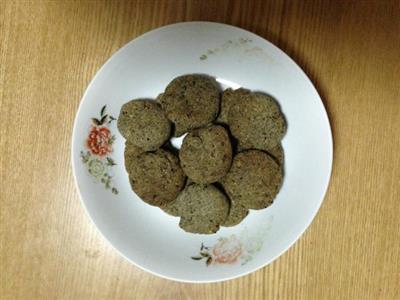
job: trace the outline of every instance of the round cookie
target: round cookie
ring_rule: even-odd
[[[232,148],[227,131],[222,126],[214,125],[207,127],[193,130],[185,136],[179,154],[181,166],[186,175],[192,180],[197,183],[211,183],[217,181],[228,173],[232,160]]]
[[[228,215],[229,207],[229,202],[225,195],[213,185],[192,184],[186,187],[179,195],[176,200],[181,205],[179,213],[181,217],[179,224],[180,227],[187,232],[206,234],[211,234],[218,231],[220,224],[224,222]]]
[[[172,216],[181,216],[182,212],[182,207],[185,207],[181,200],[183,199],[179,198],[176,199],[164,205],[160,206],[161,209],[168,214]],[[197,184],[191,180],[191,179],[187,177],[186,179],[185,188],[189,186],[190,185]]]
[[[284,162],[284,150],[281,143],[280,142],[277,146],[270,150],[266,151],[270,156],[274,158],[277,163],[281,166],[283,166]],[[238,152],[241,152],[247,150],[251,150],[243,148],[239,143],[238,148]]]
[[[122,106],[117,126],[120,132],[125,138],[127,140],[134,145],[141,148],[145,151],[150,151],[158,149],[169,138],[171,131],[171,124],[170,122],[161,108],[155,101],[143,99],[140,99],[134,100],[128,102]]]
[[[272,149],[268,151],[268,154],[273,157],[280,166],[283,166],[284,162],[284,151],[281,143],[280,142],[277,146]]]
[[[172,216],[177,216],[175,217],[181,216],[181,215],[185,208],[186,207],[184,202],[182,202],[183,197],[179,198],[179,197],[174,200],[159,207],[163,210],[163,211]],[[186,177],[186,179],[185,188],[189,186],[190,185],[195,184],[190,178]]]
[[[239,153],[234,157],[231,169],[221,182],[226,192],[232,201],[246,208],[253,209],[262,209],[267,207],[272,203],[280,188],[283,180],[282,168],[275,162],[275,160],[266,153],[258,150],[250,150]]]
[[[235,105],[236,103],[237,102],[244,98],[245,98],[245,96],[250,94],[250,91],[246,89],[241,88],[234,90],[233,90],[229,88],[224,91],[222,95],[221,102],[220,113],[216,121],[218,122],[227,124],[228,122],[228,114],[230,107]]]
[[[159,207],[164,211],[164,212],[172,216],[179,217],[181,214],[181,206],[180,201],[177,201],[177,199],[174,200],[165,204]]]
[[[155,101],[161,105],[161,100],[164,94],[162,93],[161,93],[156,97]]]
[[[272,97],[258,93],[253,93],[246,96],[245,101],[237,101],[234,106],[230,107],[228,115],[228,123],[233,136],[238,140],[242,147],[249,149],[271,150],[279,144],[285,133],[286,129],[286,123],[278,105]]]
[[[179,136],[192,129],[200,127],[210,123],[215,119],[218,113],[220,100],[219,91],[215,80],[205,76],[197,75],[185,75],[176,78],[170,82],[163,95],[159,95],[158,100],[167,116],[175,125],[175,136]]]
[[[178,160],[174,155],[169,152],[159,148],[156,152],[146,152],[134,158],[134,163],[130,163],[126,164],[131,186],[134,191],[142,200],[151,205],[157,206],[161,206],[174,200],[182,189],[185,183],[185,177]]]
[[[134,163],[138,156],[145,152],[144,150],[132,144],[131,142],[127,141],[125,143],[124,155],[124,159],[125,165],[126,170],[128,170],[130,164]]]
[[[190,184],[195,184],[195,182],[191,179],[188,177],[187,178],[185,186],[192,185]]]
[[[225,221],[221,224],[222,226],[229,227],[234,226],[238,224],[247,216],[249,212],[248,209],[237,203],[231,200],[230,205],[228,216]]]

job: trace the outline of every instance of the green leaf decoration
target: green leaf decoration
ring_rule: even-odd
[[[108,157],[106,158],[107,162],[107,165],[112,166],[116,165],[116,164],[112,158]]]
[[[113,194],[118,194],[119,193],[117,189],[114,187],[113,187],[111,191],[112,191]]]
[[[100,125],[102,125],[106,122],[108,115],[104,115],[101,119],[100,121]]]
[[[200,260],[204,258],[200,256],[199,256],[192,256],[191,259],[196,260]]]
[[[81,158],[83,163],[87,163],[88,162],[90,157],[90,153],[88,152],[85,154],[82,150],[81,152]]]
[[[110,186],[110,181],[108,180],[106,180],[105,184],[105,188],[108,189],[112,186]]]
[[[106,109],[106,105],[104,105],[101,110],[100,113],[101,118],[104,114]]]
[[[206,265],[209,266],[212,262],[212,257],[209,257],[206,262]]]
[[[110,119],[108,123],[110,124],[111,122],[116,120],[116,118],[114,118],[114,117],[110,115],[109,118]]]
[[[101,122],[96,118],[92,118],[92,122],[96,125],[99,126],[97,125],[101,125]]]
[[[204,252],[200,252],[200,255],[204,257],[209,257],[210,255],[209,254]]]

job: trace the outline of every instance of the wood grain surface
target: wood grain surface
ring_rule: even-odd
[[[400,299],[400,4],[399,0],[355,1],[149,1],[19,1],[0,0],[0,135],[1,139],[0,232],[0,299],[279,299]],[[320,211],[311,226],[297,243],[274,263],[248,276],[227,282],[214,284],[186,284],[168,281],[143,272],[120,257],[102,238],[88,219],[81,205],[74,185],[70,163],[70,145],[73,122],[79,102],[90,80],[105,61],[118,49],[130,40],[147,31],[166,24],[192,20],[206,20],[227,23],[242,27],[266,38],[284,50],[305,70],[317,87],[328,111],[334,135],[334,166],[329,190]]]

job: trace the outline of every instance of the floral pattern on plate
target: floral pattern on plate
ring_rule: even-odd
[[[240,263],[244,265],[254,258],[252,257],[261,250],[263,246],[265,238],[272,226],[273,216],[270,216],[256,232],[251,232],[246,226],[240,234],[233,234],[228,237],[219,237],[213,246],[205,246],[202,242],[198,256],[192,256],[191,259],[200,261],[204,259],[207,266],[211,265],[226,264],[233,264]]]
[[[118,194],[118,189],[114,186],[112,181],[111,170],[116,164],[111,155],[113,151],[113,144],[116,136],[111,133],[109,126],[116,118],[106,113],[106,104],[101,109],[99,118],[91,118],[92,124],[90,130],[85,142],[86,151],[81,151],[81,155],[82,161],[86,166],[89,173],[95,180],[103,183],[106,189],[111,189],[112,194]]]

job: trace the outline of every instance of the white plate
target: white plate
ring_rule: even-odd
[[[72,141],[72,159],[73,171],[82,202],[94,224],[115,249],[128,260],[145,270],[165,278],[188,282],[212,282],[230,279],[250,273],[268,264],[286,251],[301,235],[310,224],[319,209],[328,186],[332,162],[332,140],[330,127],[326,112],[317,91],[304,73],[286,54],[266,40],[250,32],[227,25],[205,22],[190,22],[166,26],[149,32],[127,44],[111,57],[95,76],[84,95],[75,120]],[[236,88],[241,86],[273,95],[279,102],[288,124],[288,130],[283,142],[285,153],[285,176],[283,186],[273,205],[267,209],[251,212],[241,224],[230,228],[223,228],[213,235],[199,235],[186,233],[179,228],[178,219],[142,202],[131,190],[123,163],[124,140],[117,130],[115,120],[111,120],[110,116],[117,118],[122,104],[134,98],[156,97],[174,77],[189,73],[204,73],[215,77],[225,87],[230,86]],[[94,125],[92,117],[100,121],[103,115],[105,121],[100,125]],[[102,115],[100,110],[106,105]]]

